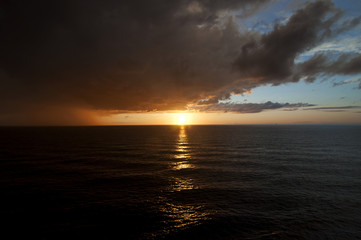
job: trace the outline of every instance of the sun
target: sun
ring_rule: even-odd
[[[185,125],[187,121],[187,119],[185,115],[179,115],[178,120],[178,125]]]

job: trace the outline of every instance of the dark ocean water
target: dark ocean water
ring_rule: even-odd
[[[361,239],[361,126],[143,126],[131,127],[24,127],[0,128],[0,164],[1,218],[6,221],[1,228],[2,235],[11,234],[7,239]]]

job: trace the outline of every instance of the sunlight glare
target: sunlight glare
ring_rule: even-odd
[[[185,115],[180,115],[178,118],[178,125],[185,125],[186,124],[186,120],[187,120]]]

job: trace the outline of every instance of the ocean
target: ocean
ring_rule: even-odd
[[[361,126],[333,125],[244,125],[238,126],[115,126],[93,127],[0,127],[0,184],[1,198],[0,211],[3,222],[1,230],[4,239],[312,239],[361,239]]]

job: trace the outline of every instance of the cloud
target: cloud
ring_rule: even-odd
[[[286,25],[276,25],[272,31],[246,43],[242,46],[242,51],[235,63],[235,66],[243,75],[261,78],[260,81],[266,83],[280,83],[284,81],[288,81],[288,77],[293,76],[294,62],[296,56],[309,48],[314,46],[317,42],[321,41],[328,33],[330,25],[339,19],[339,12],[333,6],[330,1],[319,1],[309,4],[306,8],[298,10],[294,15],[290,17]],[[333,14],[330,18],[325,18],[329,14]]]
[[[265,110],[273,110],[278,109],[295,110],[302,107],[311,107],[316,105],[304,103],[297,103],[293,104],[287,103],[276,103],[269,101],[264,103],[221,103],[205,105],[199,105],[189,106],[189,110],[194,110],[202,112],[222,112],[245,113],[257,113],[261,112]]]
[[[259,11],[272,0],[158,0],[154,1],[128,0],[121,1],[111,0],[106,1],[92,0],[87,1],[71,0],[52,2],[43,0],[19,1],[1,1],[0,6],[0,115],[9,116],[6,121],[11,121],[11,116],[27,116],[29,107],[40,114],[55,105],[57,109],[76,108],[129,112],[134,111],[152,111],[185,110],[187,105],[199,103],[200,99],[207,99],[204,105],[215,104],[220,100],[228,99],[233,94],[242,94],[260,85],[269,84],[277,85],[288,82],[295,82],[304,77],[314,78],[321,74],[354,74],[360,72],[360,55],[343,54],[334,62],[326,61],[326,57],[312,60],[318,62],[318,68],[312,68],[305,63],[295,64],[294,60],[300,54],[318,45],[341,32],[342,13],[328,0],[320,0],[308,3],[305,7],[296,11],[285,24],[274,26],[273,30],[265,34],[254,31],[240,31],[233,16],[242,13],[243,19]],[[359,23],[358,18],[350,18],[344,25],[347,30]]]
[[[10,105],[14,96],[25,101],[31,100],[58,104],[66,101],[99,109],[138,110],[155,110],[184,109],[186,104],[232,83],[237,75],[231,71],[231,64],[238,52],[239,44],[242,39],[232,19],[223,24],[218,21],[218,16],[223,11],[235,10],[245,7],[262,5],[267,0],[247,1],[170,1],[166,0],[150,1],[62,1],[55,4],[44,1],[30,1],[5,2],[0,5],[3,13],[1,17],[0,68],[8,77],[1,82],[3,92],[13,91],[6,101]]]
[[[335,58],[331,55],[325,54],[315,54],[313,57],[306,61],[297,65],[294,76],[299,79],[301,77],[305,79],[306,81],[311,82],[315,80],[317,76],[323,75],[323,76],[346,75],[353,75],[361,73],[361,54],[344,53]]]
[[[337,52],[342,54],[345,53],[361,53],[361,37],[345,37],[347,38],[343,38],[326,42],[321,44],[310,50],[303,53],[302,52],[302,56],[312,56],[317,53],[328,52]]]
[[[331,107],[324,107],[308,108],[304,110],[308,110],[319,111],[336,112],[343,112],[348,110],[357,109],[361,109],[361,106],[335,106]]]
[[[341,18],[342,14],[340,10],[335,8],[330,1],[317,1],[308,4],[305,8],[298,10],[289,20],[286,25],[276,25],[272,31],[244,44],[241,53],[235,63],[235,66],[245,77],[249,76],[258,78],[258,83],[269,83],[275,85],[287,82],[296,82],[303,78],[313,81],[318,74],[355,74],[361,72],[361,66],[360,64],[361,54],[343,54],[335,61],[326,61],[327,55],[318,54],[314,55],[310,60],[295,65],[296,58],[303,52],[314,47],[321,42],[343,31],[345,31],[359,24],[360,18],[346,21],[338,27],[336,25]]]
[[[334,83],[333,86],[339,86],[347,84],[357,84],[359,85],[355,88],[360,89],[361,89],[361,77],[357,77],[355,78],[347,79],[343,81]]]

